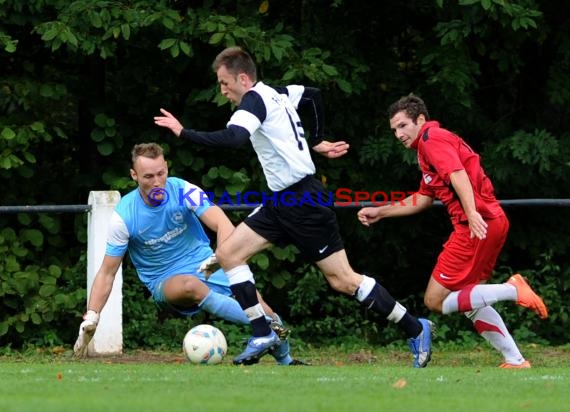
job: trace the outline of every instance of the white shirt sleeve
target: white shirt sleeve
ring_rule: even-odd
[[[106,255],[113,256],[124,256],[128,246],[129,238],[129,234],[128,229],[124,221],[118,213],[115,210],[112,215],[108,230],[107,239]]]
[[[287,88],[289,94],[288,95],[289,100],[291,101],[295,108],[296,109],[298,109],[298,105],[301,99],[305,89],[305,87],[300,85],[288,85]]]
[[[198,216],[202,215],[206,210],[214,204],[210,197],[211,195],[213,199],[214,193],[212,192],[207,192],[195,185],[186,181],[184,187],[184,191],[180,197],[180,201],[183,202],[186,207],[194,212]]]

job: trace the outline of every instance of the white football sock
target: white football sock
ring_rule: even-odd
[[[523,363],[525,360],[508,330],[501,317],[495,309],[490,306],[487,306],[482,308],[464,313],[473,323],[475,330],[497,350],[503,355],[505,362],[516,365]]]
[[[455,312],[466,312],[492,305],[499,301],[516,301],[517,297],[516,287],[505,283],[503,284],[484,284],[466,288],[461,290],[452,292],[446,297],[442,303],[442,313],[447,314]]]

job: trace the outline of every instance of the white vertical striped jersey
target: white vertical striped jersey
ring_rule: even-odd
[[[236,126],[245,128],[250,134],[250,139],[262,166],[269,188],[274,191],[280,191],[299,181],[304,177],[315,173],[315,169],[300,118],[296,110],[304,90],[304,86],[290,85],[285,88],[288,94],[280,93],[280,89],[268,86],[261,82],[257,82],[243,97],[241,103],[228,122],[227,127]]]

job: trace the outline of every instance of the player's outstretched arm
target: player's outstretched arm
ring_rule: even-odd
[[[178,138],[182,131],[183,127],[176,117],[175,117],[169,112],[162,108],[160,110],[163,116],[155,116],[154,121],[156,125],[170,129]]]
[[[217,235],[217,244],[219,245],[229,237],[236,227],[233,224],[222,209],[218,206],[215,205],[208,208],[199,218],[210,230],[214,231]]]
[[[88,309],[84,316],[79,328],[78,337],[74,345],[74,357],[81,358],[88,356],[88,346],[94,336],[99,320],[99,315],[110,295],[116,273],[122,261],[122,256],[118,257],[105,255],[102,265],[96,275],[93,283],[89,300],[87,307]]]
[[[365,207],[357,212],[357,219],[365,226],[369,226],[384,218],[393,217],[398,217],[410,215],[418,213],[426,209],[432,205],[434,200],[432,197],[424,195],[418,193],[414,193],[402,201],[390,203],[383,206],[373,207]]]
[[[350,146],[345,141],[331,142],[324,140],[318,144],[312,147],[313,150],[322,155],[328,158],[337,158],[342,156],[346,154]]]

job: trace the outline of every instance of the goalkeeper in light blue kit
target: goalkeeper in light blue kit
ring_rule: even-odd
[[[77,357],[86,357],[88,345],[94,335],[101,312],[111,292],[115,276],[127,251],[142,283],[147,287],[158,307],[183,316],[191,316],[201,311],[205,311],[222,319],[240,324],[250,324],[249,320],[237,301],[231,297],[232,293],[225,273],[220,269],[209,275],[202,270],[202,263],[206,262],[213,254],[209,239],[202,226],[201,222],[217,234],[217,242],[220,243],[232,233],[234,226],[222,210],[211,202],[202,189],[184,180],[168,176],[168,167],[161,147],[154,143],[137,144],[133,149],[131,176],[139,186],[123,197],[115,209],[110,223],[105,256],[93,282],[87,308],[73,351]],[[288,331],[277,316],[265,302],[264,307],[268,323],[281,337],[280,343],[271,353],[278,364],[287,365],[303,364],[289,355]]]

